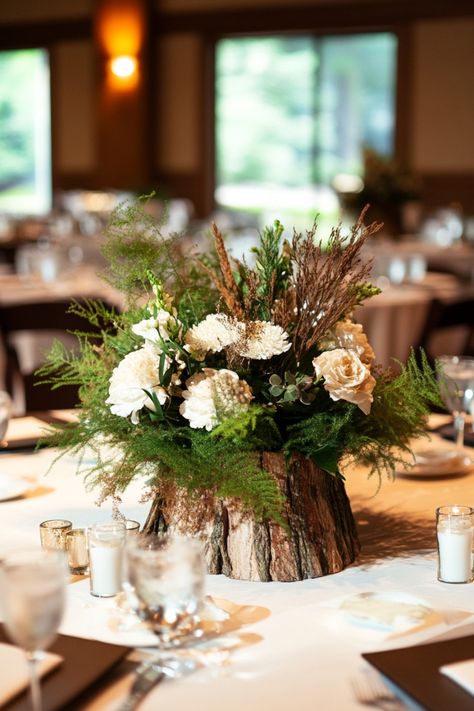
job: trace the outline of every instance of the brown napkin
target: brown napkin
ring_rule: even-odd
[[[455,663],[445,665],[440,668],[441,673],[445,674],[471,694],[474,695],[474,659],[470,659]]]
[[[29,675],[24,651],[17,647],[8,644],[0,643],[0,707],[4,705],[27,687],[29,683]],[[38,665],[38,669],[40,676],[46,675],[62,663],[62,657],[58,655],[50,653],[46,653],[44,657]]]
[[[472,659],[474,646],[474,634],[463,637],[386,651],[362,654],[364,658],[423,708],[429,711],[445,711],[449,709],[457,711],[473,711],[473,698],[470,693],[441,672],[440,668],[446,665]]]

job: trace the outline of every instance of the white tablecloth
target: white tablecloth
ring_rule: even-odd
[[[234,652],[230,664],[205,669],[179,680],[160,684],[139,707],[145,711],[159,708],[186,711],[192,708],[220,711],[240,711],[244,709],[264,711],[310,710],[349,711],[361,708],[354,698],[350,679],[366,667],[360,652],[407,645],[423,639],[422,633],[389,640],[387,632],[357,626],[347,621],[338,609],[340,602],[348,596],[365,591],[399,591],[421,598],[443,615],[444,623],[431,629],[428,636],[451,632],[457,624],[469,625],[474,619],[474,585],[446,585],[437,581],[434,528],[435,505],[474,502],[474,475],[424,481],[406,478],[384,483],[376,495],[377,482],[359,470],[350,473],[347,486],[361,534],[363,552],[358,562],[339,574],[295,583],[252,583],[227,579],[223,576],[208,576],[207,592],[236,603],[263,607],[269,612],[267,617],[245,629],[260,636],[257,643]],[[0,476],[21,475],[29,480],[31,488],[25,498],[0,503],[0,551],[22,544],[39,544],[38,524],[44,519],[58,517],[70,519],[76,527],[110,517],[110,504],[98,509],[93,505],[97,494],[85,491],[82,477],[75,474],[76,462],[67,455],[46,473],[55,455],[54,451],[44,450],[35,454],[0,454]],[[68,608],[61,629],[62,633],[120,642],[120,636],[106,623],[114,601],[91,598],[87,579],[68,585]],[[125,678],[80,708],[113,711],[130,680]],[[123,499],[122,511],[128,517],[144,522],[149,504],[139,504],[141,489],[139,482],[130,487]]]

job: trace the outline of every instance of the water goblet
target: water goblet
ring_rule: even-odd
[[[453,416],[457,447],[462,449],[464,442],[464,434],[466,414],[472,413],[472,409],[474,405],[474,358],[459,356],[441,356],[436,359],[437,369],[437,374],[441,395],[447,407]]]
[[[138,536],[133,537],[127,543],[127,565],[128,579],[134,594],[136,613],[156,635],[159,647],[163,649],[178,646],[181,637],[199,633],[199,613],[204,594],[204,564],[202,547],[199,541],[179,536]]]
[[[44,650],[53,642],[63,614],[65,594],[66,568],[64,553],[57,551],[42,550],[34,548],[14,551],[3,556],[0,565],[0,603],[3,613],[6,631],[11,640],[25,651],[30,677],[30,687],[33,711],[41,711],[42,706],[40,684],[38,673],[38,664],[44,655]]]
[[[0,390],[0,447],[6,446],[5,437],[12,412],[12,401],[9,395],[6,391]]]

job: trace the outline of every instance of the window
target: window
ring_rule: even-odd
[[[290,212],[293,220],[313,218],[317,212],[334,216],[338,210],[337,198],[330,185],[339,174],[362,175],[362,149],[367,146],[387,155],[393,154],[395,102],[396,36],[388,33],[318,37],[308,36],[281,36],[222,39],[216,46],[216,200],[219,205],[233,209],[259,213],[265,220],[265,211]]]
[[[40,49],[0,51],[0,212],[16,214],[43,214],[51,208],[51,151],[49,63],[47,51]]]

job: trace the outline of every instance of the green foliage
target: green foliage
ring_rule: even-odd
[[[154,217],[147,210],[147,204],[153,193],[137,202],[120,204],[112,213],[105,234],[106,240],[102,250],[109,264],[103,276],[111,285],[125,295],[128,307],[132,307],[146,293],[152,300],[154,283],[150,284],[150,274],[158,275],[162,287],[172,289],[178,310],[178,315],[185,325],[192,321],[198,321],[209,309],[211,301],[215,304],[214,291],[206,274],[195,266],[189,264],[190,260],[183,252],[182,236],[176,235],[164,238]]]
[[[256,256],[255,271],[258,285],[255,295],[255,309],[254,318],[266,321],[271,320],[271,311],[274,301],[284,290],[288,286],[291,266],[289,256],[279,250],[284,227],[277,219],[273,226],[264,228],[261,235],[260,246],[252,249]],[[247,286],[243,280],[243,290]]]
[[[280,432],[274,420],[274,408],[257,405],[252,405],[248,409],[228,418],[214,428],[210,433],[211,437],[229,440],[242,447],[261,450],[268,450],[279,449],[282,443]]]
[[[284,448],[286,452],[298,451],[310,458],[320,467],[333,474],[337,474],[339,462],[343,456],[370,466],[373,472],[391,474],[401,458],[397,450],[409,451],[408,439],[424,435],[427,415],[431,406],[442,406],[435,374],[422,351],[421,364],[417,364],[416,354],[412,351],[406,365],[401,365],[401,373],[395,379],[389,370],[381,374],[374,389],[374,400],[370,413],[367,417],[354,405],[343,401],[333,402],[328,397],[323,409],[287,428],[287,436]]]

